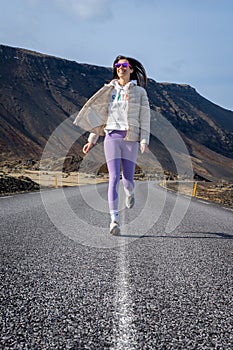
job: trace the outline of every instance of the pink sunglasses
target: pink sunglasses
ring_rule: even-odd
[[[127,62],[122,62],[124,63],[115,63],[115,67],[118,68],[122,67],[121,66],[125,68],[129,66],[131,69],[131,65]]]

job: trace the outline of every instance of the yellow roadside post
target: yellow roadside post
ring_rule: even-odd
[[[197,193],[197,182],[194,182],[193,192],[193,196],[196,197]]]
[[[164,177],[162,181],[162,186],[165,187],[166,187],[166,177]]]
[[[55,175],[55,188],[58,188],[58,175]]]

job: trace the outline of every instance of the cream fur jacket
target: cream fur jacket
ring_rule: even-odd
[[[92,96],[75,116],[74,124],[87,131],[91,131],[88,141],[96,144],[99,135],[104,135],[104,129],[108,116],[109,95],[114,87],[114,85],[110,83],[106,84]],[[128,94],[129,94],[128,103],[128,111],[127,115],[128,123],[128,128],[125,140],[130,141],[136,141],[149,145],[150,127],[150,110],[149,103],[146,91],[143,87],[138,86],[132,82],[129,87]]]

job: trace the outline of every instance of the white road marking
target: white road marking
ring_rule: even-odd
[[[129,271],[128,262],[126,256],[126,252],[127,246],[123,245],[119,247],[119,254],[117,266],[116,288],[115,311],[113,334],[114,343],[110,350],[136,350],[137,348],[136,339],[135,341],[136,329],[134,323],[134,317],[132,301],[131,296],[131,289],[128,280]]]
[[[233,208],[227,207],[222,207],[225,209],[229,211],[233,211]]]
[[[211,203],[202,200],[198,200],[198,202],[203,203],[203,204],[210,205]],[[213,204],[213,203],[212,203]]]

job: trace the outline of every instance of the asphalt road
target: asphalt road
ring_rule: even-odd
[[[137,183],[135,208],[129,210],[124,208],[123,192],[120,197],[120,216],[122,231],[122,237],[111,237],[108,232],[109,220],[107,209],[107,189],[105,184],[94,186],[45,191],[41,193],[23,194],[0,199],[1,215],[1,287],[0,291],[1,309],[1,349],[89,349],[135,350],[154,349],[172,350],[207,349],[229,350],[233,348],[232,311],[232,272],[233,214],[231,210],[215,205],[194,200],[167,192],[155,184]]]

